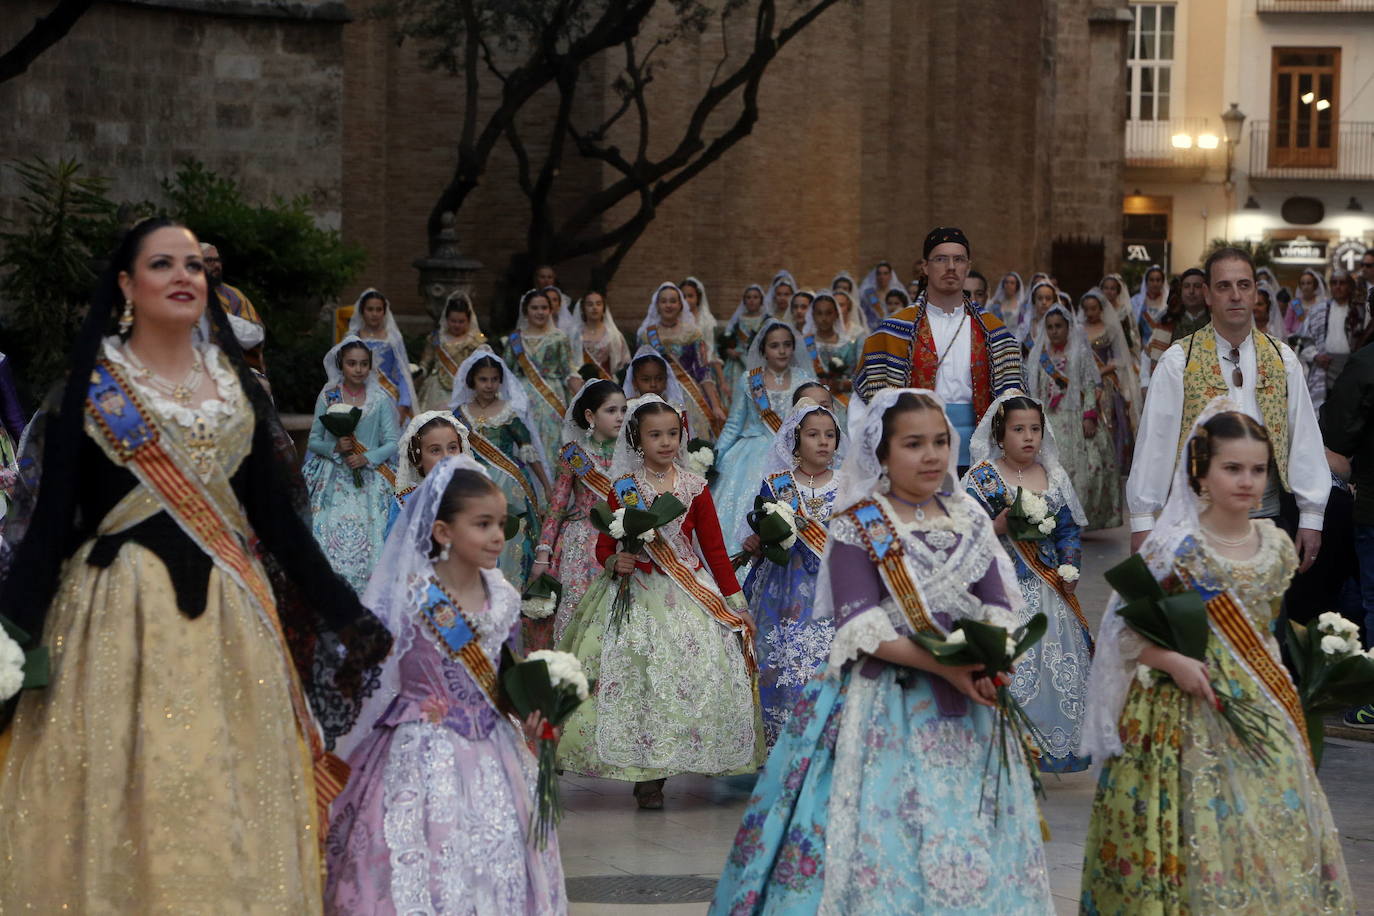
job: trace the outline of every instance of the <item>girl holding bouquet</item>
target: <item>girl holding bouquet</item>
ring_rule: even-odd
[[[563,592],[552,626],[552,641],[560,640],[574,612],[593,579],[603,570],[595,556],[596,530],[591,521],[591,509],[609,496],[610,470],[615,441],[624,422],[626,397],[613,381],[599,380],[587,383],[574,399],[564,422],[557,473],[547,516],[539,539],[531,579],[548,572],[562,584]]]
[[[744,593],[756,619],[755,655],[759,662],[760,699],[768,746],[773,745],[806,683],[828,657],[833,633],[833,618],[816,614],[816,581],[827,538],[825,533],[837,493],[837,482],[832,465],[844,438],[834,413],[807,397],[800,399],[776,435],[758,495],[768,502],[784,502],[791,508],[798,536],[786,551],[788,563],[782,566],[761,555],[755,560],[744,584]],[[741,518],[737,532],[746,551],[759,555],[759,534],[752,533],[746,518]]]
[[[786,323],[770,319],[760,330],[749,347],[745,371],[735,385],[729,417],[716,444],[717,467],[730,469],[716,479],[714,495],[724,518],[732,520],[741,518],[752,509],[758,481],[762,479],[773,440],[790,408],[792,391],[805,381],[816,381],[811,360],[795,331]],[[729,548],[733,551],[740,549],[740,538],[731,537]]]
[[[752,641],[754,626],[724,546],[716,510],[703,478],[685,469],[680,418],[677,411],[657,396],[649,395],[630,403],[616,443],[611,471],[610,508],[650,506],[662,496],[672,494],[687,511],[657,531],[638,555],[623,552],[620,543],[603,533],[597,539],[596,558],[607,570],[590,585],[558,647],[577,656],[589,679],[597,680],[596,694],[569,719],[558,753],[560,765],[570,772],[636,782],[634,792],[640,808],[661,809],[666,777],[685,772],[718,775],[754,772],[763,759],[764,745],[753,680]],[[627,620],[607,631],[619,586],[616,577],[628,577],[632,603]]]
[[[520,596],[497,569],[504,545],[505,496],[470,456],[457,456],[438,463],[407,503],[363,600],[393,635],[393,649],[354,729],[340,740],[338,750],[352,768],[349,783],[334,803],[326,850],[328,870],[325,893],[326,913],[407,914],[417,912],[559,914],[567,909],[557,838],[551,834],[543,849],[529,839],[537,766],[525,743],[540,736],[543,722],[536,713],[517,727],[498,687],[503,648],[519,651]]]
[[[469,452],[468,431],[449,409],[427,411],[414,417],[408,424],[398,443],[398,469],[394,486],[395,498],[390,505],[386,530],[388,537],[406,501],[415,491],[422,480],[443,458]]]
[[[531,430],[538,432],[541,441],[555,441],[559,433],[569,394],[576,391],[583,381],[575,369],[580,363],[580,343],[577,354],[579,361],[574,361],[573,341],[557,324],[548,293],[530,289],[521,299],[518,327],[508,338],[503,360],[525,390],[530,416],[535,420]],[[563,317],[565,323],[571,320],[571,315]]]
[[[1252,914],[1301,913],[1349,914],[1356,910],[1338,836],[1312,762],[1302,709],[1272,633],[1282,597],[1298,565],[1293,543],[1271,521],[1248,516],[1263,493],[1274,458],[1268,432],[1228,399],[1216,398],[1201,412],[1186,438],[1168,501],[1139,554],[1166,594],[1194,592],[1205,602],[1207,629],[1204,661],[1156,645],[1129,628],[1119,612],[1124,601],[1114,593],[1103,621],[1089,686],[1083,750],[1103,763],[1085,847],[1081,905],[1086,913],[1171,912]],[[1265,753],[1255,754],[1218,710],[1237,701],[1253,704],[1268,717]]]
[[[910,634],[946,635],[959,620],[970,618],[1011,629],[1021,605],[1013,571],[982,508],[958,489],[954,475],[958,444],[938,398],[926,390],[886,388],[875,395],[847,451],[817,592],[817,612],[834,617],[836,631],[825,673],[807,684],[769,757],[728,857],[710,913],[957,913],[996,916],[1053,913],[1036,803],[1019,743],[1010,743],[1006,762],[997,763],[995,686],[978,665],[941,665]]]
[[[351,334],[330,350],[323,361],[328,380],[317,398],[303,471],[309,496],[313,533],[332,565],[359,593],[364,589],[383,546],[394,489],[391,463],[397,452],[397,425],[396,404],[379,383],[379,374],[373,368],[373,351],[359,338]],[[362,412],[351,434],[338,437],[327,431],[321,418],[329,411],[340,413],[354,407]]]
[[[546,494],[550,489],[546,471],[547,461],[525,389],[501,359],[485,346],[474,353],[460,366],[452,405],[453,414],[469,431],[469,439],[475,458],[484,466],[505,495],[510,513],[521,519],[520,531],[506,543],[499,566],[509,581],[526,582],[534,557],[535,533],[539,527],[539,486]]]
[[[409,358],[403,338],[385,296],[373,287],[360,293],[349,320],[347,336],[357,336],[373,354],[373,367],[377,382],[398,406],[397,423],[407,421],[416,410],[417,399],[412,378]]]
[[[1081,564],[1081,529],[1086,517],[1059,458],[1053,434],[1046,426],[1041,403],[1018,393],[1002,395],[992,404],[973,434],[970,445],[971,466],[961,484],[993,519],[993,529],[1014,564],[1023,604],[1019,625],[1044,612],[1049,626],[1045,635],[1018,664],[1009,689],[1046,740],[1036,763],[1046,772],[1074,772],[1086,769],[1091,761],[1077,754],[1081,738],[1092,643],[1089,626],[1074,594]],[[1016,524],[1008,519],[1017,506],[1018,492],[1044,507],[1038,531],[1029,532],[1035,539],[1019,539]],[[1034,525],[1035,518],[1021,524]]]
[[[448,297],[441,324],[430,336],[420,362],[423,378],[419,394],[419,410],[431,411],[445,409],[451,400],[457,369],[468,356],[486,341],[485,335],[481,332],[474,309],[466,293],[456,291]]]

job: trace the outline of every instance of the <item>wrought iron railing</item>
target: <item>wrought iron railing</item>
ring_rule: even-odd
[[[1210,150],[1199,147],[1198,138],[1208,134],[1216,137],[1218,132],[1211,130],[1206,118],[1180,118],[1168,120],[1128,120],[1126,125],[1125,156],[1127,166],[1151,167],[1203,166]],[[1175,137],[1187,136],[1191,144],[1186,147],[1175,146]]]
[[[1275,178],[1349,181],[1374,179],[1374,122],[1337,121],[1326,146],[1316,146],[1314,137],[1295,137],[1293,131],[1282,131],[1276,138],[1271,121],[1256,121],[1245,125],[1249,136],[1249,173],[1252,178]]]
[[[1257,0],[1257,13],[1354,13],[1374,11],[1374,0]]]

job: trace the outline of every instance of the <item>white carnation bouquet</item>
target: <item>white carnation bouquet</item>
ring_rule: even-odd
[[[1324,714],[1374,702],[1374,651],[1363,651],[1359,638],[1359,626],[1337,613],[1328,611],[1320,614],[1315,624],[1304,625],[1291,620],[1287,638],[1289,656],[1293,659],[1299,696],[1305,715],[1307,732],[1315,763],[1320,764],[1324,743]]]
[[[782,500],[769,501],[762,496],[755,496],[755,509],[747,514],[746,521],[759,539],[759,547],[763,556],[780,566],[786,566],[790,561],[790,549],[796,543],[798,524],[794,510],[790,504]],[[737,568],[746,563],[750,554],[746,551],[740,551],[731,557],[732,564]]]
[[[1019,487],[1007,518],[1008,534],[1014,540],[1032,541],[1045,539],[1056,528],[1056,520],[1044,497],[1024,488]]]

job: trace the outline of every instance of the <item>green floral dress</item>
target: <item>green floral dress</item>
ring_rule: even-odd
[[[1106,761],[1101,773],[1085,848],[1080,913],[1092,916],[1150,916],[1156,914],[1258,916],[1355,913],[1355,907],[1337,835],[1304,738],[1227,641],[1219,636],[1214,616],[1206,655],[1213,683],[1228,693],[1256,700],[1276,718],[1275,749],[1270,763],[1255,762],[1241,747],[1220,715],[1179,689],[1167,676],[1139,666],[1118,721],[1123,753]],[[1183,538],[1175,553],[1172,578],[1185,574],[1205,596],[1226,591],[1250,618],[1268,656],[1278,663],[1279,648],[1271,633],[1281,598],[1298,564],[1292,541],[1270,523],[1260,523],[1262,543],[1255,556],[1243,562],[1222,558],[1192,537]]]

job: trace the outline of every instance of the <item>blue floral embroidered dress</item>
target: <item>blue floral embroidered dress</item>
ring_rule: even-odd
[[[338,387],[322,392],[317,399],[308,445],[309,452],[302,469],[310,501],[313,533],[332,565],[360,594],[365,588],[384,544],[390,508],[395,499],[393,486],[378,470],[379,465],[390,465],[397,452],[398,422],[395,402],[379,386],[371,385],[354,436],[364,449],[368,465],[358,471],[363,485],[356,487],[353,474],[336,450],[337,438],[323,428],[319,418],[331,404],[342,403]]]
[[[403,351],[399,352],[390,338],[375,339],[358,336],[372,353],[374,369],[384,375],[388,383],[396,390],[395,405],[402,410],[414,410],[410,393],[414,387],[409,381],[410,365],[408,355]],[[396,420],[399,427],[400,415],[397,411]]]
[[[806,684],[829,656],[834,629],[831,619],[814,617],[817,580],[821,559],[800,537],[788,551],[789,564],[783,567],[762,556],[754,561],[742,587],[756,623],[755,655],[759,662],[759,691],[767,744],[772,747]],[[798,499],[806,516],[823,525],[829,520],[837,492],[837,481],[833,475],[830,482],[818,488],[799,488]],[[771,501],[780,498],[767,478],[760,485],[759,495]]]
[[[1046,573],[1066,564],[1081,569],[1081,528],[1075,523],[1064,488],[1071,486],[1063,472],[1052,476],[1049,492],[1041,493],[1056,521],[1056,528],[1042,541],[1024,542],[1020,549],[1007,534],[998,538],[1014,564],[1024,605],[1019,623],[1024,623],[1037,613],[1045,613],[1049,625],[1045,635],[1018,664],[1009,689],[1047,740],[1037,764],[1046,772],[1074,772],[1087,769],[1091,761],[1078,755],[1086,704],[1086,687],[1092,651],[1092,636],[1080,609],[1076,613],[1055,587],[1059,576]],[[963,479],[969,493],[994,517],[1014,503],[1017,488],[1006,484],[993,461],[982,461],[972,467]],[[1019,550],[1034,550],[1040,564],[1039,570],[1031,568]]]
[[[741,548],[735,527],[736,521],[752,510],[759,482],[763,477],[775,432],[764,420],[759,407],[750,396],[750,376],[746,373],[738,378],[734,387],[728,419],[716,444],[716,467],[721,470],[711,489],[726,531],[727,548],[732,554]],[[779,390],[765,389],[772,411],[780,418],[785,418],[791,409],[791,392],[804,381],[813,380],[813,374],[791,371],[788,386]]]
[[[1053,913],[1036,803],[1020,749],[1013,745],[1009,770],[1002,772],[997,822],[990,803],[980,814],[985,759],[995,724],[993,710],[970,703],[941,678],[882,661],[866,653],[911,631],[906,615],[887,592],[850,511],[830,521],[831,542],[825,561],[834,599],[836,633],[826,674],[807,685],[771,754],[741,824],[710,910],[713,915],[832,913],[877,914],[952,913],[1003,916]],[[988,521],[975,504],[956,496],[947,507],[952,516],[915,524],[895,523],[908,572],[920,584],[927,609],[942,627],[968,616],[1010,626],[1013,583],[1003,581],[994,558],[999,548]],[[879,498],[875,503],[892,519],[891,507]]]

